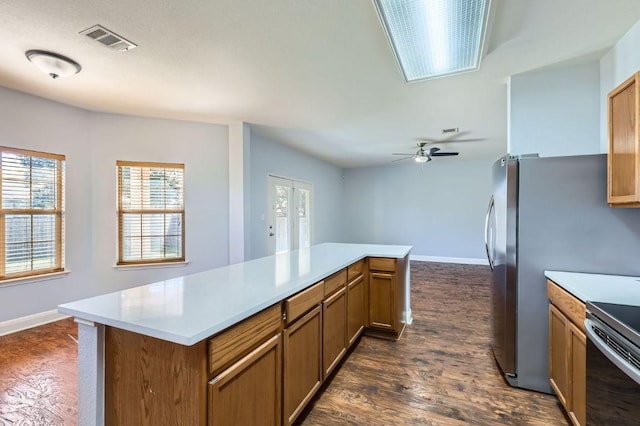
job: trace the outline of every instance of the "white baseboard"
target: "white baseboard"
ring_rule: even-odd
[[[427,256],[419,255],[413,255],[413,254],[409,256],[411,261],[431,262],[450,263],[464,264],[477,265],[488,265],[488,260],[481,258],[472,258],[450,257]]]
[[[9,334],[42,325],[62,319],[66,318],[69,316],[59,313],[56,309],[31,315],[2,322],[0,322],[0,336]]]

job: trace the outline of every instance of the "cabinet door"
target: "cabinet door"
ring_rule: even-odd
[[[347,343],[346,294],[346,288],[344,287],[338,291],[323,302],[323,361],[324,379],[330,374],[346,352]]]
[[[233,426],[240,425],[261,425],[268,426],[281,424],[281,390],[282,376],[281,372],[282,360],[281,346],[282,338],[280,333],[260,346],[209,382],[208,396],[209,406],[209,425]]]
[[[369,326],[377,329],[393,331],[397,331],[397,319],[395,295],[396,281],[396,275],[392,273],[370,272],[369,277]]]
[[[348,328],[347,332],[348,340],[348,345],[351,346],[359,336],[364,328],[364,318],[365,314],[364,307],[364,278],[362,275],[357,278],[348,284],[347,291],[347,302],[348,306],[347,310],[348,318]]]
[[[640,199],[640,150],[638,134],[638,108],[637,110],[639,83],[636,74],[624,82],[611,92],[608,97],[609,131],[608,180],[608,203],[616,205],[634,207],[638,207]]]
[[[569,321],[568,326],[568,341],[570,346],[569,355],[569,377],[571,401],[571,410],[569,414],[574,425],[586,425],[586,335],[577,327]]]
[[[289,426],[297,417],[322,384],[323,377],[322,354],[322,309],[319,305],[284,331],[283,347],[284,353],[284,424]]]
[[[569,379],[567,366],[568,360],[568,351],[569,351],[567,330],[568,328],[568,319],[554,306],[550,303],[549,308],[549,370],[550,382],[560,401],[569,413],[572,409],[567,405],[570,401],[568,393],[569,393]]]

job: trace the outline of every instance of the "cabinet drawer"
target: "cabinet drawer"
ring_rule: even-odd
[[[208,356],[209,374],[214,375],[230,365],[238,359],[248,353],[261,343],[280,331],[282,327],[281,304],[279,303],[260,312],[223,332],[209,340],[208,349]]]
[[[303,314],[322,302],[324,295],[324,281],[320,281],[320,282],[285,300],[285,309],[287,325],[292,323]]]
[[[586,308],[585,304],[575,297],[550,280],[547,280],[547,294],[550,301],[554,305],[573,323],[583,332],[586,332],[584,324],[584,321],[586,317]]]
[[[347,281],[347,269],[345,268],[338,272],[333,274],[324,280],[325,285],[324,286],[324,294],[328,295],[332,293],[338,289],[345,286]]]
[[[363,259],[356,262],[349,266],[348,267],[347,277],[349,282],[350,282],[359,276],[362,275],[364,267],[364,259]]]
[[[369,258],[369,269],[373,271],[381,271],[396,272],[396,259],[392,258]]]

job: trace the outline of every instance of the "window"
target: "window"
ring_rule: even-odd
[[[118,161],[118,231],[119,235],[118,258],[118,265],[184,261],[184,164],[149,163]]]
[[[10,148],[0,147],[1,156],[0,169],[1,176],[0,241],[0,280],[4,280],[62,271],[64,267],[64,178],[65,156]]]

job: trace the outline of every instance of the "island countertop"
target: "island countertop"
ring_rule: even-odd
[[[122,329],[184,345],[192,345],[296,293],[351,264],[365,257],[405,258],[411,250],[412,246],[323,243],[306,249],[279,254],[111,293],[63,304],[58,307],[59,312],[81,319]]]
[[[596,274],[556,271],[545,271],[545,276],[553,281],[561,287],[583,302],[589,301],[640,306],[640,277]]]

